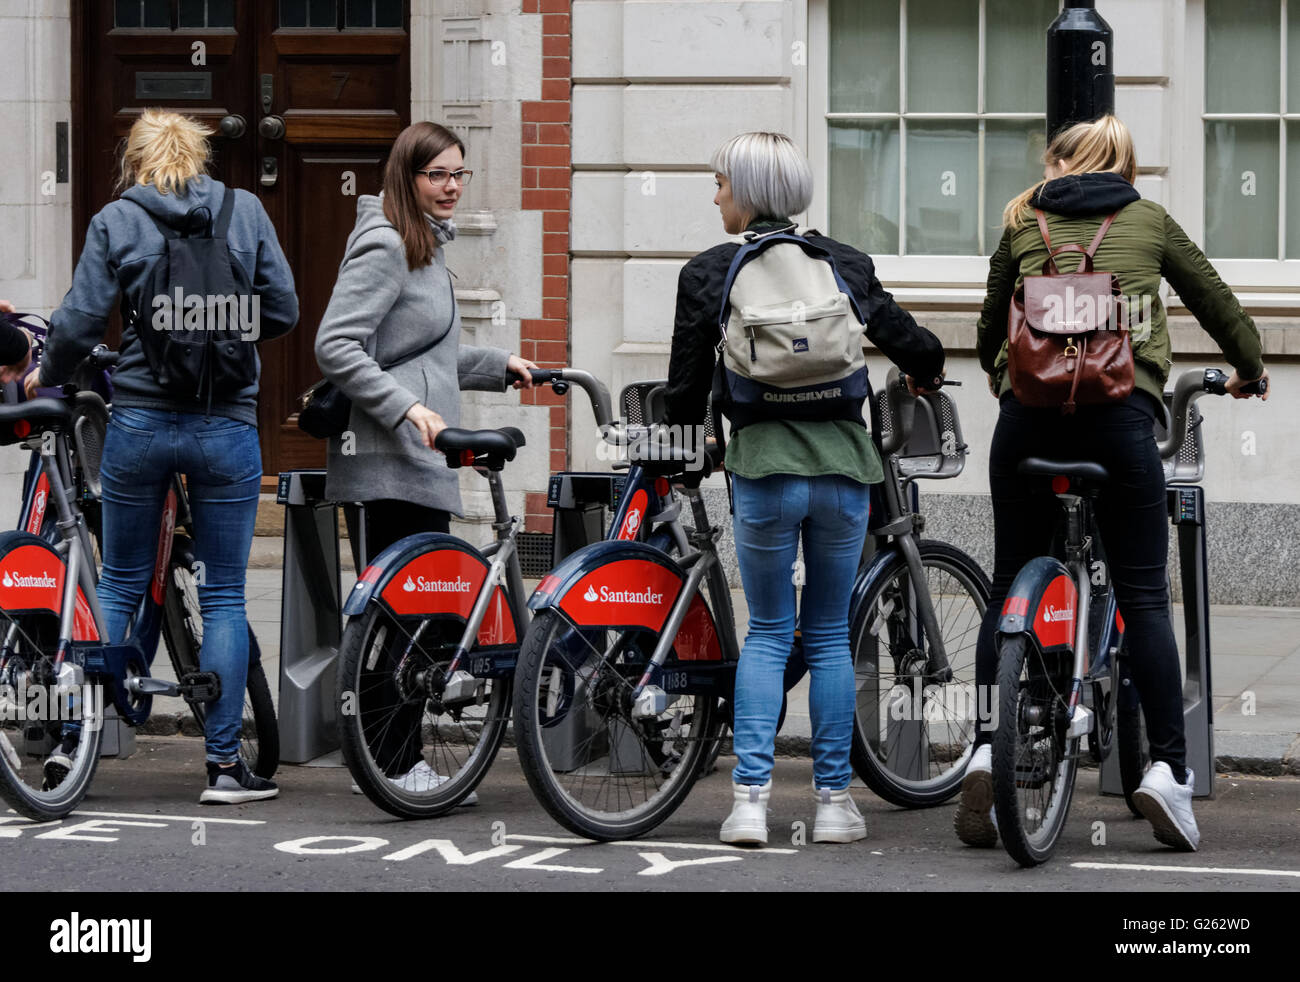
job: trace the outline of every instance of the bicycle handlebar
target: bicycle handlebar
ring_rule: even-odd
[[[1188,417],[1191,405],[1204,394],[1223,395],[1227,394],[1226,384],[1231,377],[1219,369],[1208,368],[1188,370],[1179,375],[1175,383],[1172,402],[1169,431],[1165,440],[1157,442],[1161,459],[1171,459],[1178,453],[1186,437]],[[1250,395],[1264,395],[1268,390],[1268,378],[1262,378],[1241,387],[1241,392]]]
[[[528,369],[534,385],[549,385],[557,395],[564,395],[572,384],[584,390],[589,397],[598,427],[604,430],[612,426],[613,421],[610,396],[607,388],[587,371],[567,367],[560,369]],[[522,381],[522,376],[512,371],[507,373],[508,379]]]

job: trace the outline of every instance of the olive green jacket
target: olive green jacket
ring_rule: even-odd
[[[1160,204],[1140,199],[1122,208],[1095,255],[1095,270],[1116,273],[1123,294],[1129,301],[1136,388],[1146,391],[1160,403],[1171,366],[1171,346],[1165,311],[1158,292],[1163,275],[1243,380],[1254,380],[1263,374],[1261,341],[1257,327],[1199,249]],[[977,328],[977,351],[981,366],[993,379],[993,388],[1000,395],[1011,388],[1006,368],[1008,316],[1012,298],[1026,274],[1038,275],[1050,253],[1033,218],[1019,229],[1008,229],[991,259],[986,298]],[[1066,217],[1045,210],[1053,247],[1074,243],[1087,247],[1099,228],[1103,215]],[[1061,272],[1073,272],[1077,254],[1066,254],[1057,260]]]

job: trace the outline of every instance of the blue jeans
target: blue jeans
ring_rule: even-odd
[[[802,603],[799,618],[804,655],[811,675],[810,706],[815,786],[839,791],[851,782],[850,752],[855,704],[855,683],[848,638],[848,605],[868,523],[869,486],[838,475],[810,477],[781,474],[754,480],[733,476],[734,511],[733,530],[743,585],[749,609],[749,628],[737,669],[733,744],[738,761],[733,773],[734,784],[761,785],[769,780],[774,761],[774,742],[784,691],[784,673],[796,626],[796,554],[801,533],[804,552]]]
[[[194,554],[204,573],[197,588],[204,626],[199,669],[219,675],[222,695],[208,710],[205,735],[208,761],[222,763],[237,761],[249,657],[245,601],[245,581],[263,471],[256,427],[227,418],[123,407],[114,408],[107,431],[101,470],[103,493],[103,569],[98,589],[110,642],[122,642],[152,574],[163,505],[173,473],[185,474],[195,530]]]

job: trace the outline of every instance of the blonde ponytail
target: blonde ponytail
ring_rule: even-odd
[[[1064,163],[1063,175],[1104,172],[1118,173],[1130,183],[1135,182],[1138,167],[1131,132],[1117,117],[1108,114],[1093,122],[1076,124],[1060,132],[1052,141],[1044,155],[1044,165]],[[1031,212],[1031,203],[1048,181],[1044,179],[1028,189],[1008,203],[1003,214],[1003,226],[1015,230],[1029,223]]]
[[[208,139],[214,131],[189,117],[159,109],[145,109],[132,127],[124,143],[118,186],[119,193],[134,185],[153,184],[161,194],[175,193],[184,194],[188,182],[204,173],[211,156],[211,149]]]

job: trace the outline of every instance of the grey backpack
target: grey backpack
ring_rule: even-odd
[[[869,390],[863,346],[865,320],[849,286],[842,280],[829,251],[805,238],[807,231],[791,227],[764,234],[747,233],[728,271],[719,320],[718,366],[713,397],[735,428],[768,419],[813,420],[847,419],[863,423],[862,404]]]

